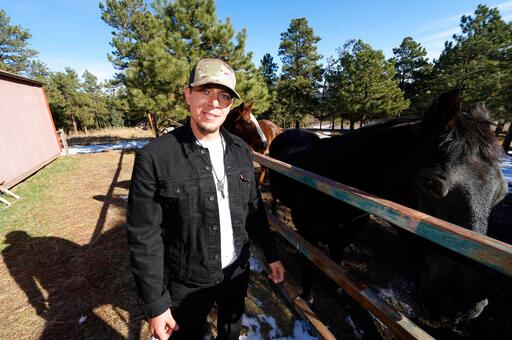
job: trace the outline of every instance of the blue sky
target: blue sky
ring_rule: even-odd
[[[306,17],[315,34],[321,37],[318,47],[319,52],[326,58],[336,54],[336,49],[340,48],[348,39],[359,38],[384,52],[387,57],[392,57],[392,48],[397,47],[405,36],[411,36],[428,50],[430,59],[437,57],[442,50],[446,40],[459,31],[460,16],[472,14],[479,3],[499,8],[502,15],[507,21],[512,21],[512,1],[432,0],[428,1],[318,0],[311,1],[307,0],[270,1],[216,0],[218,19],[224,21],[228,16],[237,31],[245,27],[248,31],[246,51],[253,51],[253,61],[258,65],[264,53],[269,53],[279,62],[278,49],[281,33],[287,30],[292,18]],[[33,48],[39,51],[39,59],[45,63],[53,70],[62,70],[67,66],[74,68],[81,74],[86,68],[103,80],[111,77],[115,71],[107,59],[107,54],[112,51],[110,28],[100,19],[99,0],[0,0],[0,9],[4,9],[11,18],[11,24],[17,24],[29,29],[33,37],[31,41]]]

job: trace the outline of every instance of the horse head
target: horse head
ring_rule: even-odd
[[[252,113],[252,109],[253,103],[247,104],[243,103],[232,109],[227,116],[223,126],[227,130],[243,139],[252,149],[260,153],[265,151],[268,145],[266,137],[256,119]]]
[[[411,185],[416,196],[409,204],[418,210],[481,234],[487,234],[488,220],[491,210],[508,193],[508,187],[499,166],[499,159],[502,152],[489,126],[487,111],[483,105],[479,104],[466,113],[461,110],[461,101],[458,91],[453,91],[445,94],[435,101],[425,114],[419,128],[419,138],[414,164],[408,164],[412,170]],[[477,317],[487,304],[486,293],[483,288],[483,266],[439,247],[430,245],[425,248],[418,277],[417,292],[418,303],[425,316],[424,321],[433,326],[439,326],[445,323],[457,323],[465,319]]]

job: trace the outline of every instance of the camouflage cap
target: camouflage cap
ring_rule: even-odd
[[[200,59],[191,71],[189,79],[189,86],[192,87],[209,84],[216,84],[221,85],[231,90],[235,97],[240,98],[240,95],[235,91],[236,83],[236,78],[233,69],[221,59]]]

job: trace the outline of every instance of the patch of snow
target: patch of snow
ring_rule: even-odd
[[[260,315],[256,317],[251,317],[244,314],[242,318],[242,325],[249,329],[248,333],[239,337],[239,340],[258,340],[266,338],[277,340],[290,340],[294,339],[315,340],[319,338],[310,335],[308,325],[303,321],[296,320],[294,324],[294,333],[292,337],[282,337],[282,331],[278,328],[275,320],[272,316]],[[265,338],[261,333],[261,323],[264,322],[269,325],[271,329]]]
[[[505,178],[508,183],[509,188],[509,192],[512,192],[512,157],[509,157],[505,156],[501,161],[500,166],[502,171]],[[509,154],[511,154],[511,151],[509,151]]]
[[[357,339],[362,339],[364,334],[364,332],[363,330],[359,330],[350,316],[347,316],[345,319],[347,322],[351,327],[353,331],[353,333]]]
[[[87,319],[87,316],[83,316],[85,315],[81,316],[78,322],[80,324],[84,323]]]
[[[313,340],[318,339],[318,338],[309,334],[310,330],[310,328],[307,323],[302,320],[296,320],[294,324],[294,334],[293,339],[300,339]]]
[[[250,266],[250,270],[253,271],[260,273],[262,273],[264,272],[264,268],[263,267],[255,258],[251,256],[251,257],[249,260]]]
[[[263,305],[263,304],[259,299],[255,298],[254,299],[255,304],[259,307],[262,307]]]
[[[277,324],[275,318],[271,316],[259,315],[258,318],[261,322],[262,321],[266,322],[271,328],[271,329],[268,334],[269,339],[275,339],[280,336],[282,336],[282,332],[278,329]]]
[[[261,334],[261,326],[257,318],[253,318],[248,316],[244,314],[242,317],[242,325],[248,328],[249,329],[247,335],[243,335],[239,337],[239,340],[261,339],[263,339],[263,338]]]
[[[129,140],[115,143],[78,146],[69,147],[69,155],[94,153],[105,152],[111,150],[126,150],[137,149],[142,147],[149,142],[146,140]],[[62,150],[61,155],[64,155],[64,150]]]

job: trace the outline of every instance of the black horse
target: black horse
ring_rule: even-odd
[[[270,148],[270,156],[337,181],[418,210],[485,235],[491,209],[506,195],[508,188],[500,169],[499,162],[502,151],[490,129],[486,109],[480,104],[465,114],[461,110],[461,100],[457,91],[441,95],[421,118],[402,118],[363,128],[342,136],[320,139],[310,132],[302,130],[287,130],[275,138]],[[416,286],[417,302],[422,311],[422,318],[434,326],[457,322],[478,316],[488,303],[480,281],[482,267],[458,255],[424,241],[414,249],[422,249]],[[270,179],[273,191],[281,202],[290,208],[294,224],[303,236],[313,242],[322,242],[328,245],[330,256],[340,264],[342,250],[366,224],[365,213],[275,172],[271,172]],[[311,300],[311,269],[305,268],[303,283],[303,297]]]

